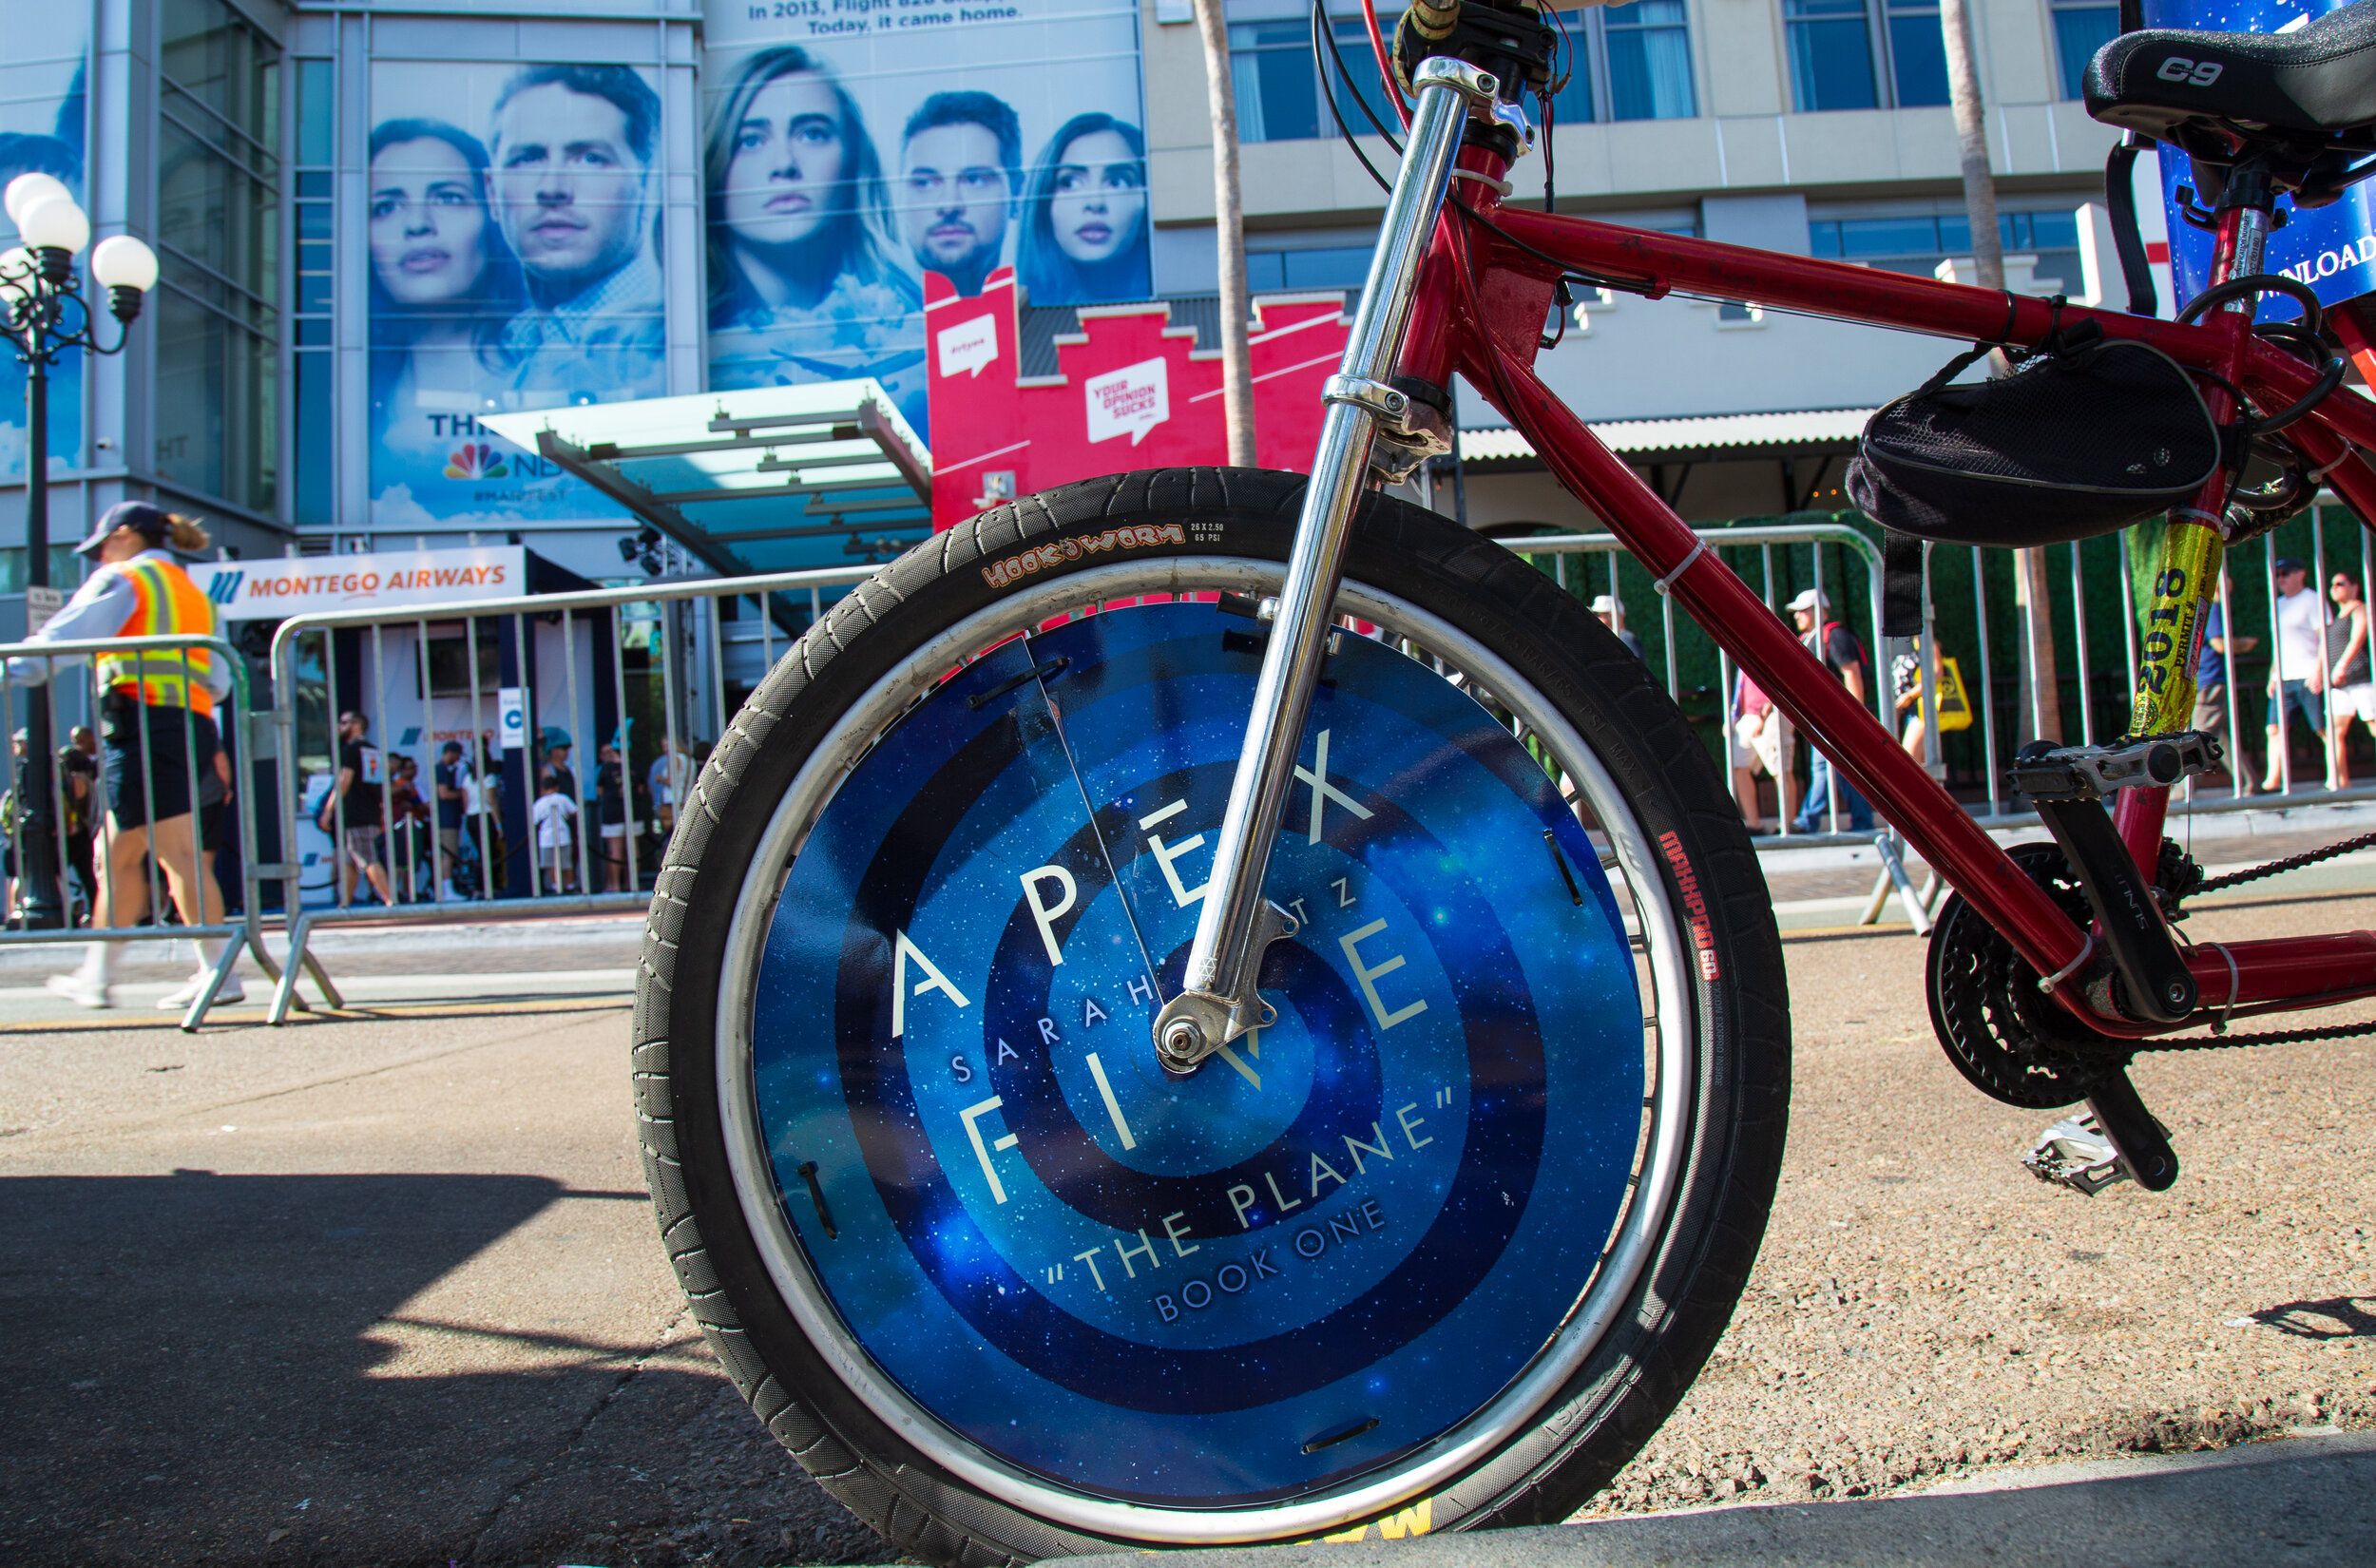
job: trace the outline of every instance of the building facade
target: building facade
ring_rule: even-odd
[[[103,234],[134,232],[158,249],[163,275],[125,354],[63,366],[52,385],[50,540],[73,543],[113,500],[141,495],[204,514],[241,557],[520,540],[585,577],[617,577],[633,521],[578,483],[479,430],[479,413],[868,373],[908,407],[923,379],[919,274],[1016,266],[1034,308],[1214,292],[1213,201],[1202,57],[1185,0],[558,0],[554,4],[281,4],[269,0],[0,0],[0,179],[36,167],[69,181]],[[1898,0],[1641,0],[1562,13],[1569,67],[1547,143],[1516,175],[1530,195],[1553,166],[1562,211],[1926,274],[1968,250],[1935,7]],[[1952,345],[1709,302],[1603,296],[1579,301],[1545,374],[1590,421],[1694,421],[1628,452],[1696,520],[1837,506],[1842,418],[1920,382]],[[1334,131],[1299,0],[1232,0],[1253,283],[1258,292],[1357,286],[1384,198]],[[1981,0],[1979,50],[2013,286],[2089,295],[2085,220],[2112,138],[2076,102],[2079,69],[2117,23],[2112,4]],[[1471,396],[1471,524],[1580,526],[1589,522]],[[0,593],[24,581],[22,376],[0,367]],[[1373,109],[1365,29],[1350,10],[1331,21]]]

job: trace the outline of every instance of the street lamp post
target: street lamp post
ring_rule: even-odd
[[[92,280],[108,291],[108,311],[121,325],[112,347],[97,340],[98,324],[74,271],[74,258],[89,243],[90,222],[64,184],[47,174],[19,175],[5,188],[5,208],[22,244],[0,255],[0,331],[27,373],[27,586],[48,587],[47,445],[48,373],[66,350],[79,348],[90,354],[120,353],[159,270],[156,257],[144,243],[128,236],[110,236],[91,251]],[[60,884],[51,708],[54,698],[48,691],[29,703],[27,754],[21,782],[23,846],[19,920],[26,928],[55,928],[66,925],[67,909]]]

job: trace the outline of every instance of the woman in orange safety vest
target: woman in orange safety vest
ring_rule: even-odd
[[[222,772],[216,710],[232,686],[230,672],[211,650],[97,656],[107,816],[101,826],[101,872],[94,895],[94,924],[104,928],[132,925],[146,911],[145,862],[153,852],[184,925],[213,925],[222,921],[220,889],[200,865],[193,830],[203,774]],[[99,563],[76,594],[29,641],[67,641],[163,635],[211,636],[217,633],[216,608],[174,557],[205,549],[209,536],[201,525],[144,502],[124,502],[109,508],[76,552]],[[48,988],[87,1007],[108,1007],[118,943],[92,942],[80,970],[48,978]],[[187,985],[157,1004],[162,1008],[186,1008],[220,955],[219,940],[202,940],[198,972]],[[49,666],[80,662],[80,654],[10,660],[11,679],[34,684],[48,678]],[[245,1000],[236,970],[217,994],[220,1003]]]

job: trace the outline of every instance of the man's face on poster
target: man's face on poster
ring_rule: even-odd
[[[494,127],[493,190],[501,227],[531,279],[548,289],[574,295],[631,261],[642,242],[646,169],[628,145],[626,113],[608,100],[548,82],[524,89],[506,102]]]
[[[909,140],[902,154],[901,199],[903,237],[922,265],[948,273],[985,270],[997,261],[1013,201],[1013,188],[1001,164],[997,137],[987,127],[971,122],[926,127]]]

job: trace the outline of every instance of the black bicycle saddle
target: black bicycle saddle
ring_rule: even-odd
[[[2084,97],[2088,113],[2101,122],[2188,145],[2187,128],[2207,125],[2248,135],[2266,129],[2290,142],[2301,139],[2348,145],[2368,140],[2352,134],[2376,126],[2376,0],[2360,0],[2290,31],[2262,34],[2149,29],[2123,33],[2097,52],[2085,75]]]

